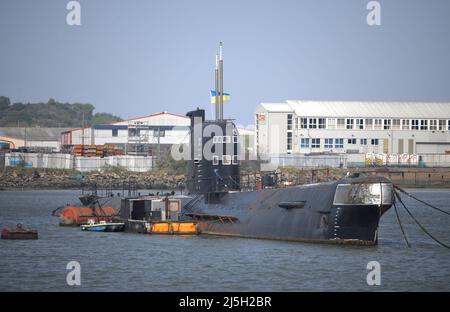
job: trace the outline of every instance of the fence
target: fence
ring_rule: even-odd
[[[328,155],[303,155],[281,154],[272,156],[270,161],[271,171],[278,167],[316,168],[352,168],[375,167],[446,167],[450,167],[450,154],[421,154],[417,155],[397,154],[350,154]]]
[[[74,169],[83,172],[96,171],[110,167],[119,167],[136,172],[143,172],[152,170],[154,165],[153,158],[150,156],[132,156],[128,155],[101,157],[87,157],[75,156],[67,154],[53,154],[31,153],[7,153],[4,157],[3,165],[12,167],[19,166],[33,168]]]
[[[301,168],[305,167],[316,168],[322,168],[326,167],[333,168],[347,168],[347,157],[344,155],[298,155],[282,154],[272,156],[270,161],[272,165],[282,167],[296,167]]]

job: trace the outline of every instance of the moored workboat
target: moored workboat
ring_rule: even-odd
[[[81,229],[82,231],[103,232],[120,232],[124,231],[124,228],[125,224],[121,222],[111,222],[101,221],[97,223],[92,219],[90,219],[87,224],[81,225]]]

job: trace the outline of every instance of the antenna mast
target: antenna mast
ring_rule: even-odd
[[[220,116],[219,115],[219,98],[218,94],[219,90],[219,56],[220,55],[216,54],[216,58],[215,77],[215,99],[214,97],[215,103],[215,119],[218,120]]]
[[[220,101],[219,110],[220,120],[223,120],[223,54],[222,47],[223,49],[223,44],[224,43],[220,42],[219,49],[219,62],[220,88]]]

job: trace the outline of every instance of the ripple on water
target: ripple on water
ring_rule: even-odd
[[[155,236],[121,233],[102,234],[83,232],[77,228],[59,227],[57,218],[50,216],[52,210],[69,202],[76,202],[79,191],[52,191],[0,192],[0,227],[13,226],[20,221],[39,230],[40,239],[36,241],[16,241],[0,240],[0,290],[39,291],[71,291],[75,290],[92,291],[356,291],[360,290],[403,291],[450,291],[450,253],[425,236],[402,210],[401,217],[413,248],[407,248],[396,220],[394,210],[389,210],[381,220],[379,246],[373,247],[338,246],[235,238],[190,236],[182,237]],[[435,235],[450,244],[450,219],[406,198],[406,203],[421,222]],[[417,196],[438,206],[446,208],[450,200],[450,191],[440,190],[418,190]],[[82,268],[82,286],[75,289],[66,285],[66,264],[73,260],[79,261]],[[366,284],[367,263],[373,260],[380,261],[382,272],[382,286],[370,287]]]

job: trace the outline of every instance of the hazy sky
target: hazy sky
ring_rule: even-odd
[[[328,100],[391,100],[450,101],[450,0],[381,0],[381,26],[368,26],[366,22],[368,0],[325,1],[315,0],[153,0],[141,1],[81,0],[81,26],[67,26],[66,21],[68,0],[0,0],[0,95],[9,96],[13,102],[46,101],[50,98],[66,102],[86,102],[96,106],[96,111],[111,112],[125,118],[166,111],[182,114],[198,106],[206,108],[210,117],[209,91],[214,85],[215,54],[219,40],[224,42],[225,71],[224,90],[231,93],[232,101],[225,105],[225,117],[233,118],[245,125],[252,123],[254,109],[259,102],[282,101],[289,99]]]

